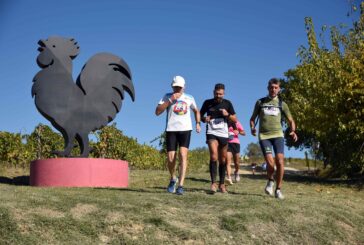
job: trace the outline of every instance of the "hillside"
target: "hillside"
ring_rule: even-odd
[[[284,244],[364,244],[364,236],[362,229],[364,225],[364,192],[356,185],[349,185],[343,182],[316,182],[314,178],[294,175],[286,175],[284,187],[285,200],[281,201],[263,194],[265,179],[260,175],[244,174],[241,182],[229,187],[229,194],[208,195],[209,185],[209,174],[205,172],[190,172],[185,185],[187,193],[182,196],[166,193],[165,188],[168,181],[167,171],[145,171],[139,170],[131,171],[131,181],[129,189],[77,188],[36,188],[27,186],[27,172],[22,169],[0,172],[0,244],[175,244],[259,244],[263,243]]]

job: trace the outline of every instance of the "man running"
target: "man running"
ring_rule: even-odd
[[[157,116],[164,112],[167,108],[166,136],[168,169],[170,173],[170,182],[166,190],[171,193],[175,193],[182,196],[184,192],[183,186],[187,167],[187,159],[192,127],[191,115],[190,110],[194,112],[196,123],[196,132],[200,133],[200,114],[193,96],[184,93],[185,85],[185,81],[183,77],[179,76],[175,76],[173,79],[172,84],[173,93],[167,93],[160,101],[155,112]],[[176,176],[176,152],[179,145],[179,159],[180,163],[179,168],[179,180]],[[178,183],[178,188],[176,189],[177,181]]]
[[[255,120],[258,116],[260,121],[259,126],[259,142],[267,164],[267,173],[268,181],[264,191],[268,194],[271,195],[275,194],[275,197],[279,199],[284,199],[281,189],[284,172],[284,136],[281,122],[282,114],[285,116],[288,122],[290,130],[290,135],[294,141],[297,141],[297,136],[295,132],[296,126],[289,109],[286,103],[281,100],[278,96],[280,89],[280,80],[273,78],[268,81],[268,87],[269,95],[257,101],[252,115],[250,121],[251,132],[253,136],[256,136],[256,124]],[[274,181],[273,177],[275,164],[277,168],[276,179],[276,188],[274,194]],[[275,160],[273,157],[273,150],[275,154]]]
[[[207,124],[206,131],[206,143],[208,144],[210,155],[210,165],[211,187],[212,194],[217,191],[217,184],[216,180],[217,170],[217,161],[219,161],[219,189],[221,193],[227,193],[226,187],[224,183],[225,177],[228,140],[228,120],[235,122],[237,121],[234,109],[232,103],[228,100],[224,99],[225,88],[224,84],[219,83],[216,84],[213,93],[215,98],[211,99],[205,100],[201,108],[202,121]],[[205,113],[207,117],[203,117]]]

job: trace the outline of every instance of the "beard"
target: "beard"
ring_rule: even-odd
[[[214,97],[214,99],[217,103],[221,103],[223,99],[224,98]]]

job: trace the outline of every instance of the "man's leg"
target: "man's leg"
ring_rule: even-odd
[[[264,155],[265,160],[267,164],[267,176],[268,180],[267,184],[265,188],[265,192],[270,195],[273,195],[274,193],[273,189],[274,187],[274,181],[273,177],[274,171],[274,159],[272,154],[273,148],[271,141],[268,139],[266,140],[261,140],[259,141],[262,151]]]
[[[277,184],[275,193],[275,197],[280,199],[284,199],[284,195],[282,193],[281,188],[283,180],[284,172],[284,141],[283,137],[279,137],[281,138],[274,138],[273,141],[273,148],[276,156],[275,160],[276,160],[277,171],[276,176],[276,180]]]
[[[284,171],[284,154],[280,153],[279,152],[276,156],[276,167],[277,165],[276,180],[277,184],[276,188],[279,189],[280,189],[283,181]]]
[[[208,143],[209,150],[210,156],[210,163],[209,170],[210,168],[211,186],[211,191],[216,192],[216,187],[217,189],[216,182],[217,169],[218,151],[218,141],[216,140],[209,140]]]
[[[176,179],[176,175],[175,173],[176,167],[175,169],[176,163],[176,151],[168,151],[167,154],[167,166],[170,173],[171,179]]]
[[[176,167],[176,153],[177,145],[176,136],[175,132],[167,132],[166,138],[167,152],[167,166],[171,177],[170,180],[169,184],[167,188],[167,192],[174,193],[176,189],[176,186],[177,180],[175,172],[176,170],[175,165]]]
[[[267,164],[267,176],[269,180],[273,180],[274,169],[274,165],[275,161],[272,154],[273,154],[273,145],[270,139],[265,139],[267,140],[260,140],[259,143],[264,156],[265,160]]]
[[[227,144],[219,144],[218,149],[219,167],[219,175],[220,179],[219,183],[220,191],[224,193],[227,192],[224,184],[225,178],[226,168],[227,150]]]
[[[274,159],[272,153],[268,153],[270,154],[266,154],[264,157],[267,164],[267,178],[270,180],[274,180],[273,176],[274,172],[274,164],[275,160]]]
[[[179,170],[179,186],[183,186],[184,184],[185,175],[186,175],[187,164],[188,148],[184,147],[180,147],[179,152],[179,159],[180,163]]]

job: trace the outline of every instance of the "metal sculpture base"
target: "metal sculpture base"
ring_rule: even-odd
[[[129,175],[128,162],[119,160],[107,159],[85,158],[56,158],[52,159],[44,159],[31,162],[30,169],[30,186],[49,187],[101,187],[124,188],[128,187],[128,177]]]

